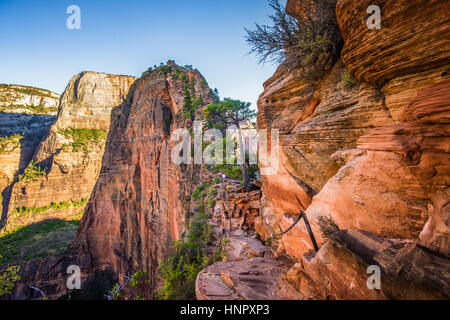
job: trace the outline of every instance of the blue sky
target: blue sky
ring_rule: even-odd
[[[230,97],[252,102],[255,106],[258,95],[263,91],[262,85],[275,71],[276,66],[270,64],[258,65],[255,57],[247,55],[248,49],[244,36],[244,27],[251,28],[255,22],[266,23],[270,9],[266,0],[111,0],[107,1],[93,0],[51,0],[47,1],[33,0],[0,0],[0,83],[11,83],[36,86],[61,93],[72,76],[82,71],[93,71],[140,76],[148,67],[173,59],[180,65],[190,64],[199,69],[213,88],[217,87],[221,97]],[[67,15],[66,8],[73,3],[81,8],[81,30],[69,30],[66,26]]]

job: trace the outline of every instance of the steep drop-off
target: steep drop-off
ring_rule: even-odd
[[[112,109],[121,104],[135,78],[126,76],[119,76],[90,72],[82,72],[72,78],[62,96],[56,121],[51,128],[40,123],[21,125],[26,133],[19,144],[8,146],[11,151],[6,155],[20,154],[22,164],[9,179],[8,187],[3,192],[2,228],[0,232],[0,248],[1,253],[0,263],[24,261],[39,257],[43,257],[63,252],[74,238],[77,224],[82,216],[84,207],[97,180],[101,165]],[[32,115],[38,119],[51,118],[50,126],[54,121],[54,117],[45,115]],[[21,118],[32,116],[24,114],[7,114],[9,119],[15,116]],[[3,130],[18,130],[10,120],[10,126],[5,126]],[[27,147],[30,139],[34,142],[34,148]],[[2,164],[5,170],[12,166],[6,162]]]

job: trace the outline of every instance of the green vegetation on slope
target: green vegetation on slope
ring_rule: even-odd
[[[69,217],[68,220],[50,219],[38,222],[25,226],[19,226],[0,236],[0,251],[3,255],[0,258],[0,264],[32,260],[30,259],[45,257],[62,253],[68,246],[73,239],[82,216],[84,212],[80,212]]]
[[[4,273],[0,275],[0,298],[3,296],[11,293],[13,288],[15,287],[15,283],[19,280],[20,280],[19,272],[20,270],[20,266],[9,266]],[[0,258],[1,260],[1,255]]]
[[[45,97],[54,98],[53,93],[50,91],[43,89],[28,86],[12,85],[4,84],[0,84],[0,88],[7,89],[9,89],[23,94],[35,96],[40,96]]]
[[[0,233],[0,252],[3,257],[0,258],[0,263],[11,262],[26,261],[35,258],[59,254],[64,251],[73,239],[78,225],[83,214],[83,206],[87,203],[87,199],[83,199],[79,201],[67,201],[59,203],[53,203],[47,206],[39,207],[17,208],[9,213],[7,225]]]
[[[32,162],[26,168],[23,173],[24,174],[19,175],[19,181],[29,182],[30,181],[34,181],[38,180],[38,178],[46,175],[47,173],[46,169],[36,165]]]
[[[193,216],[190,226],[189,227],[187,237],[177,242],[173,248],[177,251],[174,255],[164,261],[160,267],[160,275],[164,282],[164,286],[159,294],[159,298],[163,300],[195,300],[195,281],[199,272],[212,262],[206,254],[206,249],[211,237],[211,231],[206,222],[207,218],[205,212],[199,212]]]
[[[0,112],[11,112],[17,109],[25,109],[29,110],[32,114],[46,115],[50,115],[54,114],[58,111],[58,107],[45,107],[41,105],[5,105],[1,106],[0,104]]]
[[[14,209],[11,213],[12,216],[16,216],[20,217],[29,214],[35,214],[44,212],[53,209],[57,210],[64,209],[72,207],[80,207],[84,205],[88,202],[88,199],[83,199],[79,201],[68,201],[57,203],[53,203],[49,205],[42,207],[26,207],[18,208]]]
[[[205,181],[195,189],[192,197],[195,204],[195,208],[193,214],[187,214],[189,221],[186,233],[183,238],[174,244],[175,254],[164,261],[160,266],[160,276],[164,282],[164,286],[158,294],[158,298],[164,300],[196,300],[195,283],[198,273],[209,265],[222,260],[225,254],[223,248],[220,244],[217,249],[211,256],[206,253],[207,246],[220,239],[214,239],[211,227],[207,222],[209,212],[215,204],[215,197],[218,191],[209,182]]]
[[[83,151],[86,155],[89,151],[89,145],[92,143],[96,143],[105,142],[107,138],[107,133],[101,130],[95,129],[78,129],[70,128],[66,129],[62,132],[65,137],[74,141],[71,145],[73,152]]]
[[[20,141],[24,137],[18,134],[13,134],[15,135],[4,137],[0,137],[0,153],[9,152],[10,152],[20,147]]]

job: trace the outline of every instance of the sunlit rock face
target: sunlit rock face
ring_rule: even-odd
[[[26,86],[10,84],[12,85],[4,84],[0,84],[0,112],[9,113],[36,114],[56,115],[57,110],[60,98],[60,95],[48,90]]]
[[[352,73],[359,81],[371,83],[382,86],[399,77],[432,70],[442,66],[448,65],[448,53],[450,29],[450,17],[444,14],[448,9],[448,2],[436,0],[403,0],[399,1],[393,0],[374,1],[366,0],[361,1],[355,0],[345,1],[341,0],[337,2],[336,13],[345,43],[342,54],[343,61]],[[378,5],[381,10],[381,30],[370,30],[366,24],[369,16],[366,12],[370,5]]]
[[[91,72],[82,72],[72,78],[62,96],[56,121],[46,138],[41,142],[32,160],[32,165],[45,168],[45,174],[30,181],[26,179],[18,181],[13,188],[10,206],[10,210],[22,207],[43,207],[53,203],[57,203],[69,201],[78,201],[85,198],[89,198],[99,174],[107,135],[110,126],[112,109],[122,103],[127,94],[130,87],[137,78],[128,76],[120,76]],[[87,137],[80,143],[83,134]],[[71,135],[73,129],[83,131],[76,131]],[[99,138],[91,138],[98,134]],[[97,131],[102,130],[104,134]]]
[[[111,110],[123,102],[128,92],[130,87],[136,79],[136,77],[109,74],[93,72],[82,72],[72,78],[66,88],[64,93],[61,98],[61,106],[58,115],[57,128],[61,129],[66,128],[85,128],[100,129],[105,131],[109,130],[111,119]]]
[[[284,229],[290,226],[301,208],[305,211],[320,247],[327,246],[316,255],[309,256],[313,246],[304,224],[300,223],[280,239],[279,251],[285,253],[301,262],[300,276],[310,281],[299,287],[313,297],[318,295],[320,285],[312,270],[321,266],[330,266],[330,259],[340,264],[339,260],[357,261],[363,253],[354,252],[346,259],[339,249],[330,251],[329,236],[325,236],[327,229],[352,229],[370,233],[376,237],[414,243],[432,250],[408,256],[424,268],[429,276],[443,279],[449,275],[427,266],[426,252],[450,257],[449,232],[449,129],[450,71],[443,61],[449,61],[448,44],[448,24],[442,24],[442,1],[378,1],[383,13],[382,30],[369,30],[366,25],[367,9],[371,1],[338,1],[336,12],[345,42],[342,57],[317,81],[305,80],[300,69],[288,70],[282,66],[264,85],[264,91],[258,102],[258,125],[263,128],[280,130],[280,170],[278,175],[263,176],[262,189],[267,202],[264,211],[269,222]],[[392,290],[382,296],[373,296],[365,288],[365,281],[332,275],[334,285],[320,297],[347,298],[403,298],[394,288],[401,285],[396,280],[390,284]],[[359,83],[347,86],[344,74],[346,67]],[[416,297],[433,297],[430,286],[424,285]],[[260,219],[255,222],[259,234],[270,237]],[[448,288],[443,286],[437,295],[442,298],[449,295]],[[298,1],[288,1],[288,8],[292,15]],[[413,17],[422,22],[423,27],[411,26]],[[420,282],[419,271],[407,281]],[[305,262],[314,259],[316,267],[308,269]],[[345,291],[351,284],[358,287],[356,291]],[[439,268],[450,264],[445,258]]]
[[[2,195],[0,203],[0,212],[7,209],[9,201],[10,188],[20,172],[25,169],[35,153],[42,139],[47,135],[52,124],[54,123],[60,97],[59,95],[47,90],[27,86],[0,84],[0,194]]]

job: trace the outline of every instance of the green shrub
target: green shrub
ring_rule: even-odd
[[[25,182],[38,180],[38,178],[46,175],[47,173],[46,169],[39,166],[37,166],[32,162],[25,169],[23,174],[19,175],[19,181],[23,181]]]
[[[193,200],[198,200],[199,198],[204,196],[203,191],[207,188],[209,187],[210,183],[207,181],[206,181],[199,185],[195,188],[193,193],[192,196],[195,199]]]
[[[16,282],[21,279],[20,278],[19,274],[20,268],[20,266],[11,266],[1,275],[0,276],[0,298],[5,295],[10,294],[15,286]]]
[[[352,76],[348,69],[345,69],[344,73],[342,77],[342,85],[345,90],[349,89],[353,87],[358,83],[356,79]]]
[[[13,134],[15,135],[4,137],[0,137],[0,153],[6,152],[10,152],[20,147],[20,142],[22,139],[24,137],[18,134]]]
[[[153,289],[151,285],[150,277],[148,272],[140,270],[133,274],[130,278],[127,285],[120,285],[119,283],[115,284],[113,288],[109,291],[108,296],[114,300],[124,300],[125,298],[128,300],[149,300],[153,298]]]
[[[91,143],[98,143],[106,141],[107,137],[107,133],[101,130],[95,129],[78,129],[70,128],[63,131],[63,134],[66,138],[74,140],[72,144],[71,144],[73,152],[83,151],[86,155],[89,151],[89,147]]]

